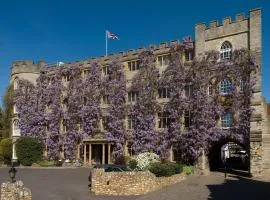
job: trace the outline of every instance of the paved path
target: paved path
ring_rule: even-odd
[[[256,199],[260,200],[263,199],[270,199],[270,183],[252,179],[230,176],[225,181],[223,173],[212,173],[208,176],[189,176],[185,181],[162,189],[162,190],[151,193],[143,196],[135,197],[118,197],[96,196],[90,193],[87,185],[88,183],[87,178],[89,170],[87,168],[69,169],[37,169],[19,168],[18,171],[17,178],[23,181],[27,187],[31,189],[33,194],[33,200],[112,200],[183,200],[205,200],[209,199],[220,200],[238,200],[245,199],[243,200]],[[8,168],[0,168],[0,183],[8,179]]]

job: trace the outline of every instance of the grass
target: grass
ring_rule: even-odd
[[[195,168],[191,165],[186,165],[184,166],[183,167],[183,172],[188,175],[192,174],[193,172],[193,168]]]
[[[55,162],[53,161],[45,160],[43,160],[36,163],[42,167],[48,167],[55,166]]]

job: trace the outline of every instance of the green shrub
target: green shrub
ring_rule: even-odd
[[[193,166],[189,165],[185,165],[187,166],[183,166],[183,172],[188,175],[193,173]]]
[[[181,173],[183,170],[183,169],[182,165],[177,164],[173,163],[152,163],[150,166],[149,171],[156,175],[157,177],[166,176],[171,176],[175,174]]]
[[[4,138],[6,139],[2,139],[0,143],[0,160],[4,161],[5,164],[9,164],[11,163],[12,155],[12,139],[8,138]]]
[[[55,162],[50,160],[43,160],[36,163],[42,167],[48,167],[55,166]]]
[[[137,168],[137,164],[138,164],[136,160],[134,159],[133,159],[129,161],[128,165],[130,169],[135,170]]]
[[[36,138],[28,137],[20,137],[16,142],[16,153],[19,161],[22,165],[26,166],[30,166],[34,163],[41,160],[42,154],[42,147],[41,145]]]

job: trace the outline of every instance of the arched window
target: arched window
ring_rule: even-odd
[[[13,122],[13,128],[14,130],[18,130],[19,128],[19,120],[17,119],[16,118]]]
[[[221,81],[220,84],[220,93],[223,94],[229,94],[231,92],[232,82],[231,83],[230,79],[225,79]]]
[[[228,128],[232,126],[233,118],[233,116],[231,112],[228,111],[224,113],[225,114],[221,116],[221,127],[224,128]]]
[[[221,60],[230,59],[231,59],[232,53],[232,45],[228,42],[226,41],[222,44],[220,52],[220,56]]]

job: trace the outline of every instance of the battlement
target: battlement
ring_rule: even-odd
[[[248,20],[252,17],[254,13],[261,13],[261,9],[259,8],[254,8],[256,9],[252,9],[249,11],[249,15],[247,16],[243,13],[235,14],[237,15],[233,18],[229,16],[230,17],[225,17],[222,19],[222,23],[220,25],[218,20],[214,20],[210,22],[208,26],[204,23],[199,23],[196,25],[196,29],[200,30],[213,29],[217,28],[218,27],[225,26],[231,24],[238,24],[243,21]]]
[[[45,61],[39,61],[36,63],[30,60],[25,60],[23,61],[16,61],[12,63],[11,70],[11,76],[16,75],[14,74],[25,73],[31,73],[36,74],[40,72],[40,69],[46,65]]]

